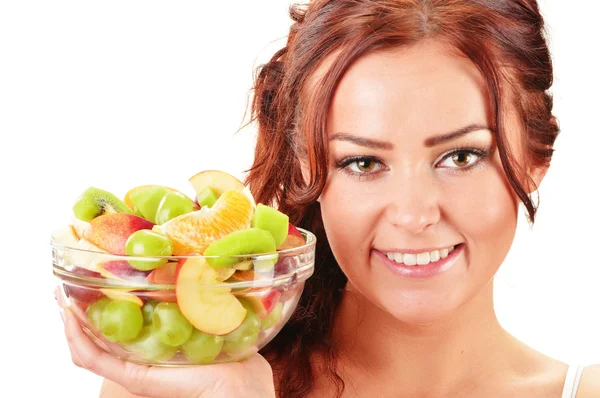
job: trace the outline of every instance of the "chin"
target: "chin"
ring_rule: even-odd
[[[407,291],[400,293],[396,290],[380,290],[380,292],[374,299],[376,300],[374,304],[400,322],[409,325],[417,326],[431,324],[450,317],[460,308],[463,301],[460,292],[456,289],[450,292],[446,291],[417,290]]]

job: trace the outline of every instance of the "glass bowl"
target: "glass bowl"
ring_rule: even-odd
[[[307,279],[313,274],[316,237],[311,232],[298,228],[306,241],[304,245],[270,254],[210,257],[202,256],[139,257],[125,256],[64,246],[52,240],[53,271],[67,304],[78,320],[83,329],[99,347],[121,359],[136,363],[157,366],[182,366],[239,361],[257,352],[274,338],[288,320],[296,307]],[[134,261],[156,261],[163,264],[152,271],[140,271],[129,264]]]

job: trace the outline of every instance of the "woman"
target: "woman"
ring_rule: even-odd
[[[474,1],[470,0],[314,0],[307,8],[293,7],[290,14],[294,20],[287,43],[257,75],[252,109],[259,131],[254,163],[247,180],[258,203],[276,203],[294,222],[318,235],[316,269],[291,320],[262,353],[243,362],[186,369],[149,368],[122,362],[103,353],[85,337],[67,310],[66,332],[75,363],[107,378],[102,396],[213,397],[287,397],[367,396],[372,397],[592,397],[600,395],[600,366],[589,366],[582,371],[537,352],[510,335],[498,322],[493,307],[493,277],[506,256],[514,238],[520,202],[525,206],[529,220],[534,221],[537,206],[531,198],[549,167],[558,128],[548,91],[552,82],[552,65],[543,33],[543,22],[535,0]]]

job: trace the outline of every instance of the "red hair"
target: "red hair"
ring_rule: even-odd
[[[507,179],[525,207],[530,221],[534,221],[536,208],[529,194],[530,182],[524,168],[511,154],[504,128],[507,110],[514,112],[519,121],[529,164],[549,166],[553,145],[559,131],[556,119],[552,114],[553,101],[548,91],[553,81],[552,63],[544,35],[544,24],[536,0],[314,0],[308,6],[294,5],[289,10],[293,20],[286,47],[278,51],[267,64],[260,67],[255,79],[251,119],[259,124],[254,163],[248,174],[247,182],[257,202],[274,205],[290,216],[290,222],[315,232],[318,240],[314,275],[307,281],[299,304],[291,319],[276,337],[262,352],[271,362],[280,382],[276,387],[281,397],[304,397],[314,386],[314,370],[310,355],[317,351],[325,355],[325,369],[337,386],[340,395],[345,385],[335,370],[335,343],[330,339],[333,320],[347,279],[337,264],[327,242],[317,200],[327,180],[328,156],[326,123],[329,109],[337,85],[350,65],[362,56],[374,50],[408,46],[427,38],[443,40],[477,66],[487,82],[494,119],[493,131]],[[331,62],[318,84],[311,84],[314,73],[327,57]],[[301,163],[310,171],[308,184],[302,177]]]

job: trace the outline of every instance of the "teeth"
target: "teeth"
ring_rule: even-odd
[[[432,262],[436,262],[447,257],[454,249],[454,245],[453,247],[421,253],[416,254],[406,253],[405,254],[397,252],[386,253],[386,255],[389,259],[398,263],[403,263],[408,266],[421,265],[426,265]]]
[[[404,254],[403,256],[403,260],[404,264],[408,266],[412,266],[417,264],[417,256],[414,254]]]
[[[421,254],[417,254],[417,264],[420,265],[425,265],[430,263],[430,253],[419,253]]]
[[[401,253],[395,253],[394,252],[393,257],[394,255],[393,260],[399,263],[402,263],[403,261],[403,254]]]

